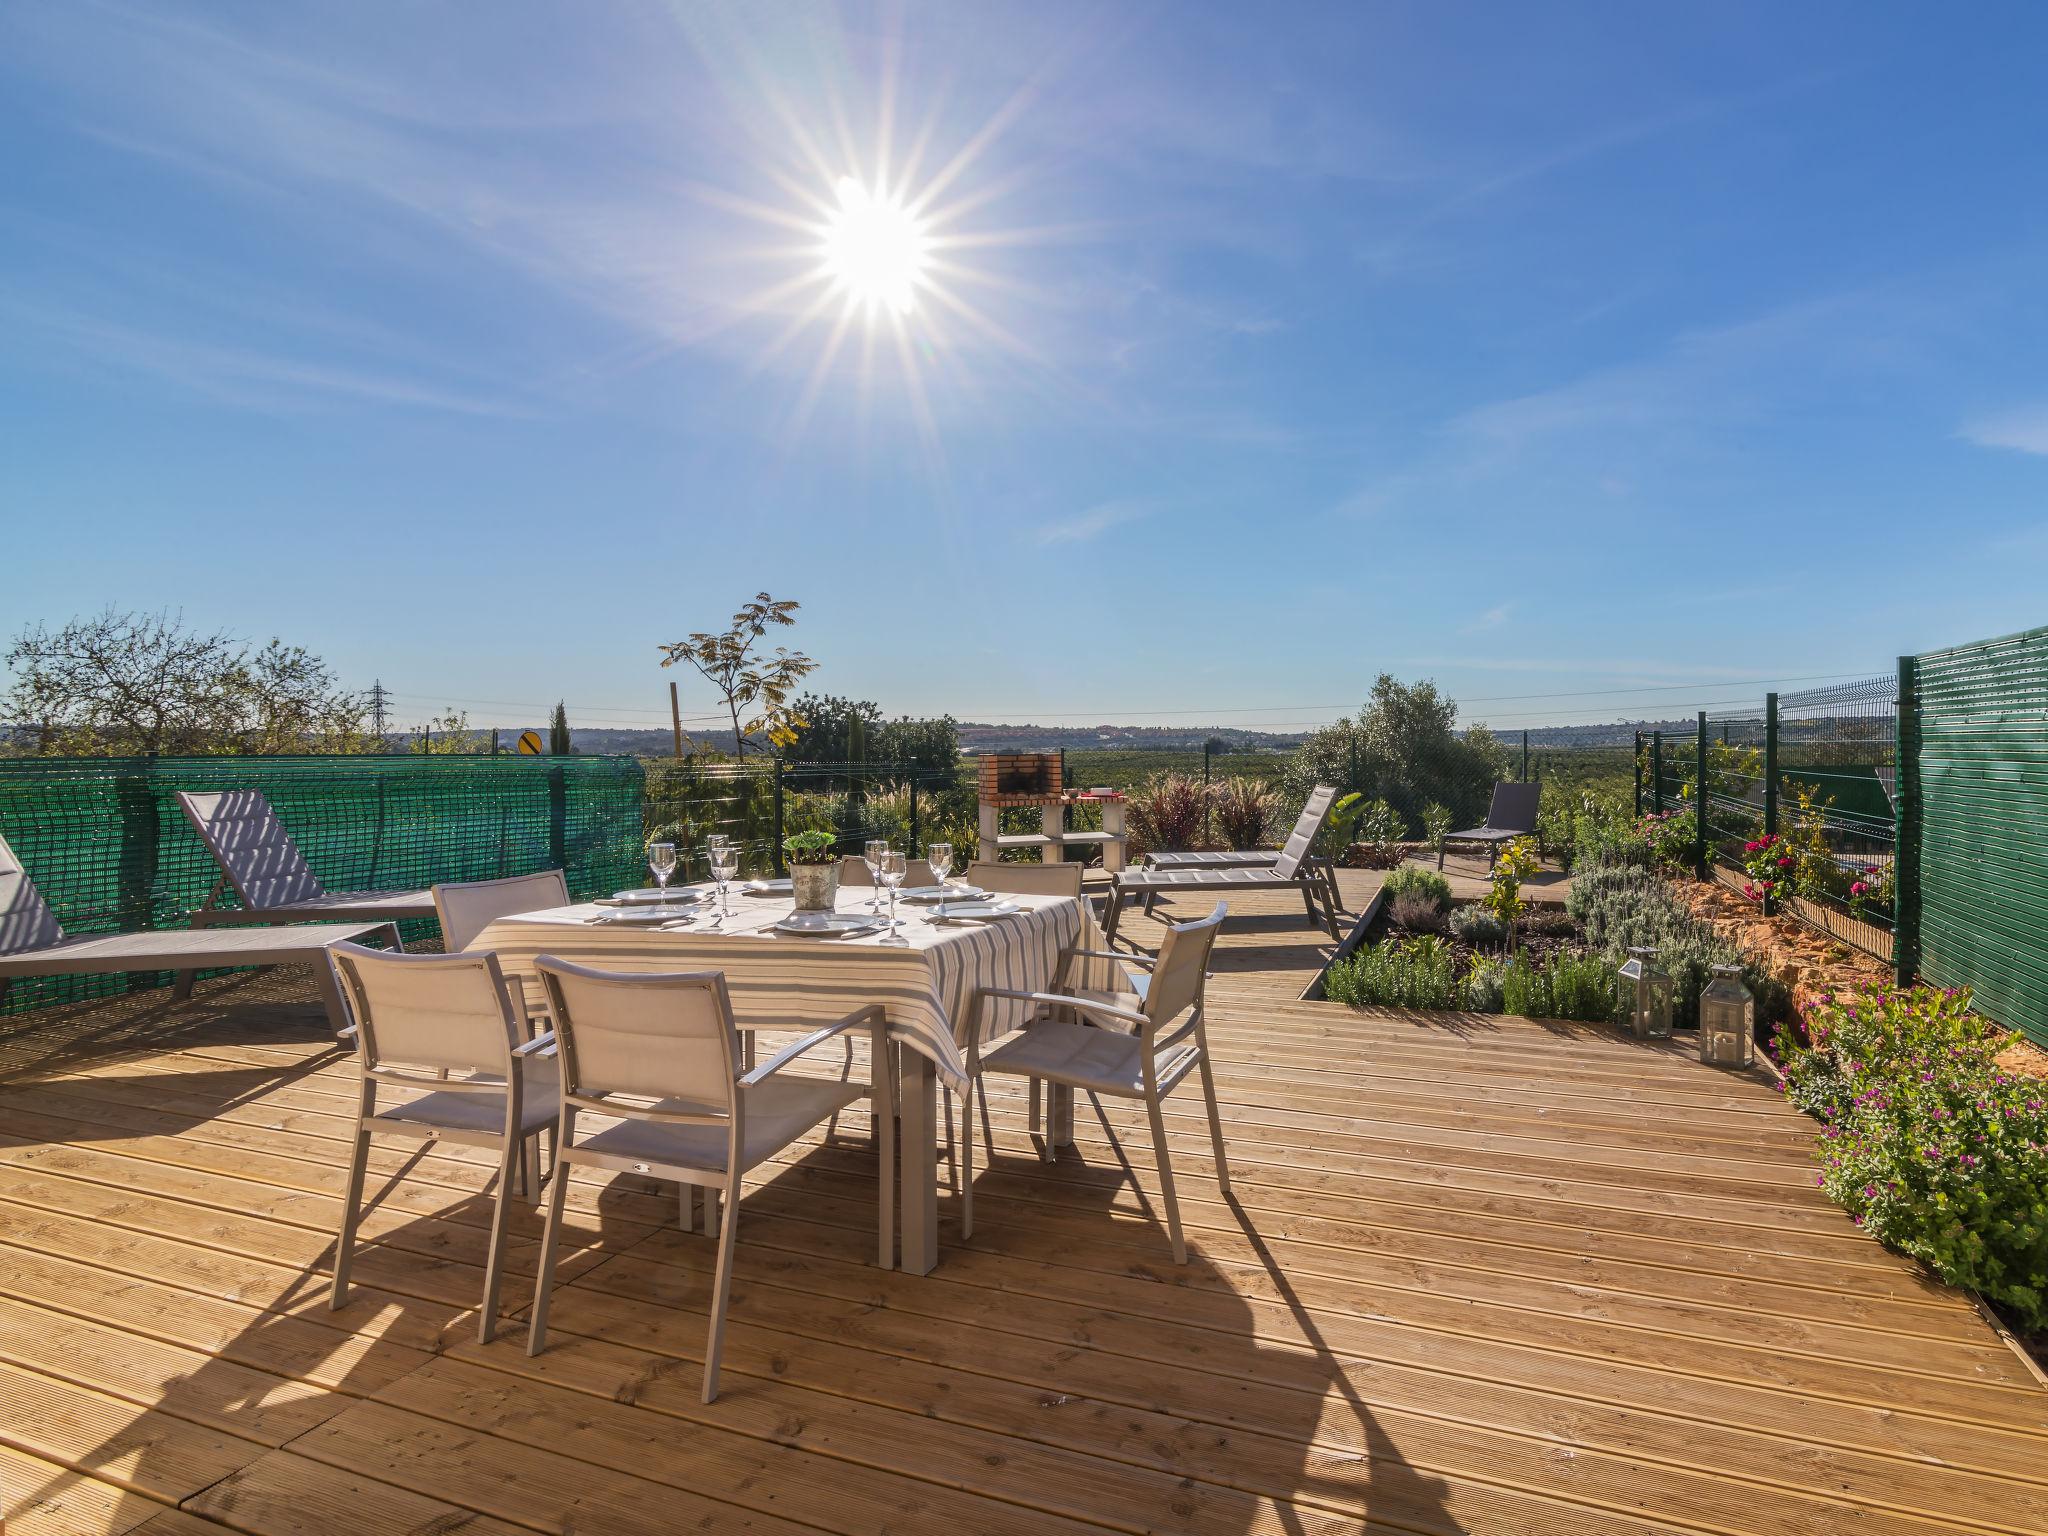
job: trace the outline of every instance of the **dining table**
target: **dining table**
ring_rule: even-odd
[[[980,987],[1044,992],[1057,980],[1063,952],[1109,950],[1085,898],[1013,893],[994,898],[1008,911],[986,916],[953,916],[961,902],[898,901],[896,925],[836,936],[786,931],[793,903],[785,881],[734,884],[724,911],[710,885],[677,887],[669,894],[682,911],[672,921],[648,921],[632,906],[587,902],[502,917],[490,923],[468,947],[495,952],[505,976],[522,988],[529,1012],[545,1011],[534,963],[542,955],[613,971],[722,971],[741,1031],[804,1030],[832,1022],[863,1006],[882,1007],[898,1070],[900,1267],[927,1274],[937,1264],[938,1092],[951,1092],[968,1102],[967,1032],[978,1030],[984,1042],[1020,1026],[1035,1006],[1015,999],[975,998]],[[1114,958],[1073,959],[1063,981],[1071,989],[1113,994],[1137,992],[1126,968]],[[1055,1146],[1072,1141],[1072,1091],[1049,1085],[1046,1134]],[[840,914],[867,910],[872,891],[842,888],[837,897]],[[971,1103],[960,1116],[960,1135],[972,1135]]]

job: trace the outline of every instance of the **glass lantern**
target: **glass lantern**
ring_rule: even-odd
[[[1670,976],[1653,965],[1656,947],[1633,947],[1628,951],[1632,958],[1619,970],[1619,1011],[1627,1021],[1633,1036],[1642,1039],[1663,1039],[1671,1037],[1673,1013],[1673,982]]]
[[[1753,1058],[1755,1001],[1741,979],[1740,965],[1714,965],[1712,979],[1702,994],[1700,1005],[1700,1058],[1704,1064],[1728,1067],[1749,1067]]]

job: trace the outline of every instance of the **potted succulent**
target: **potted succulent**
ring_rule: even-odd
[[[784,839],[783,848],[790,869],[795,911],[828,911],[835,910],[839,879],[839,861],[835,850],[836,838],[825,830],[811,830],[790,835]]]

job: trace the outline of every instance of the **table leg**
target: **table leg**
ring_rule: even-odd
[[[919,1051],[901,1050],[900,1136],[901,1199],[900,1267],[910,1274],[928,1274],[937,1263],[936,1092],[940,1091],[933,1063]]]
[[[1073,1145],[1074,1139],[1074,1090],[1070,1086],[1048,1082],[1047,1087],[1047,1143],[1054,1148]]]

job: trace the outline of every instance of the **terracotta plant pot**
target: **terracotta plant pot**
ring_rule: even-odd
[[[794,864],[790,866],[795,910],[829,912],[835,910],[840,871],[837,861],[829,864]]]

